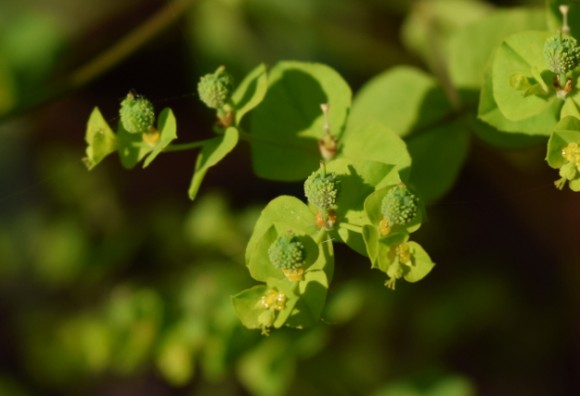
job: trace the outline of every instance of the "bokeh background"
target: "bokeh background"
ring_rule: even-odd
[[[247,147],[242,145],[209,173],[195,202],[188,201],[187,190],[195,160],[194,152],[167,153],[146,169],[124,170],[114,155],[89,173],[83,165],[85,124],[93,107],[98,105],[110,123],[116,123],[119,102],[131,88],[151,99],[157,108],[172,106],[178,121],[178,135],[182,141],[198,140],[210,132],[214,116],[195,98],[196,79],[224,63],[238,80],[259,63],[290,59],[327,63],[341,73],[355,91],[374,75],[398,64],[412,65],[438,73],[439,62],[407,48],[401,34],[410,18],[419,18],[436,2],[449,11],[436,27],[442,36],[502,7],[544,6],[542,1],[497,1],[493,3],[454,0],[190,0],[185,8],[171,0],[0,0],[0,396],[51,395],[127,396],[198,395],[360,395],[383,396],[576,395],[580,388],[580,196],[553,188],[556,172],[546,167],[543,144],[514,149],[493,147],[473,136],[469,156],[451,192],[428,207],[429,220],[416,235],[438,266],[419,284],[399,284],[395,292],[384,287],[384,274],[371,270],[368,260],[338,246],[335,274],[323,323],[309,331],[279,330],[266,337],[240,326],[229,297],[253,283],[243,263],[244,248],[260,209],[280,193],[301,196],[301,185],[260,181],[252,174]],[[162,29],[88,79],[79,78],[79,69],[163,12],[170,14]]]

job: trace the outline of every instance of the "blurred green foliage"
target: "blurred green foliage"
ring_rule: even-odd
[[[440,266],[422,286],[385,290],[381,274],[368,271],[367,260],[340,250],[341,260],[321,325],[306,331],[280,330],[267,337],[241,327],[229,296],[252,284],[243,265],[245,246],[265,201],[278,193],[297,188],[292,184],[266,185],[251,178],[249,168],[234,158],[208,176],[210,181],[190,208],[177,175],[190,175],[177,153],[158,171],[147,169],[130,176],[115,162],[88,173],[82,163],[84,123],[96,101],[112,102],[123,97],[135,82],[157,94],[160,101],[192,91],[199,75],[224,63],[240,76],[262,62],[273,63],[280,59],[305,59],[325,62],[344,73],[354,87],[392,65],[405,63],[438,72],[441,59],[432,50],[450,51],[452,79],[462,87],[459,97],[472,106],[478,83],[472,74],[456,74],[454,42],[477,37],[486,16],[497,17],[503,30],[513,21],[491,4],[468,1],[342,1],[193,0],[189,14],[176,22],[176,26],[94,85],[0,124],[0,395],[271,395],[471,396],[477,394],[567,395],[577,390],[578,280],[577,226],[578,212],[575,196],[554,195],[538,186],[551,186],[553,176],[529,167],[523,157],[539,158],[534,151],[491,153],[477,144],[455,190],[430,209],[430,220],[418,233]],[[47,2],[0,2],[0,114],[17,110],[22,102],[44,94],[69,68],[83,47],[105,47],[166,3],[84,1],[81,11],[70,0]],[[440,22],[442,49],[424,45],[426,24],[412,22],[425,14]],[[186,101],[176,100],[184,125],[212,124]],[[140,70],[159,67],[161,73],[140,78]],[[398,37],[402,25],[404,42],[416,40],[408,52]],[[107,122],[115,122],[115,109],[103,109]],[[469,8],[469,18],[463,18],[456,7]],[[446,147],[456,143],[451,129]],[[543,4],[519,1],[509,5]]]

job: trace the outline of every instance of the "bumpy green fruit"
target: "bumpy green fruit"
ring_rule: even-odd
[[[570,36],[564,36],[561,34],[557,34],[547,39],[544,46],[544,56],[549,69],[558,74],[565,74],[577,67],[580,62],[580,48],[578,47],[576,39]]]
[[[271,262],[275,267],[284,270],[295,270],[301,268],[305,259],[305,249],[302,243],[293,235],[280,235],[271,245],[268,250],[268,255]]]
[[[131,133],[141,133],[149,131],[153,125],[155,118],[154,108],[151,102],[142,96],[137,96],[130,91],[121,103],[119,114],[122,125],[125,130]]]
[[[403,225],[407,224],[413,220],[417,214],[419,207],[419,198],[414,194],[404,185],[397,185],[389,190],[382,201],[381,208],[382,215],[387,221],[390,227],[397,225]]]
[[[233,90],[233,77],[227,72],[223,66],[220,66],[215,72],[202,76],[198,84],[198,93],[200,98],[209,108],[218,109],[222,108],[228,102]]]
[[[334,173],[326,173],[325,168],[320,168],[320,169],[312,173],[307,179],[304,184],[305,195],[309,203],[310,203],[324,210],[331,209],[336,205],[336,201],[340,190],[340,182]]]

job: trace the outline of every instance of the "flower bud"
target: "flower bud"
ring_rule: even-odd
[[[131,133],[141,133],[148,132],[153,126],[155,115],[152,103],[144,97],[136,95],[132,92],[129,92],[124,100],[122,101],[119,113],[122,126],[127,131]]]
[[[304,183],[304,187],[305,195],[309,203],[314,205],[321,209],[326,210],[331,209],[335,207],[337,198],[340,190],[340,182],[334,173],[326,173],[324,167],[322,167],[311,174]]]
[[[288,271],[291,270],[298,270],[302,268],[306,255],[304,245],[293,235],[280,235],[271,245],[268,250],[268,255],[271,263],[277,268]]]
[[[544,54],[545,60],[550,70],[557,74],[564,74],[576,68],[580,62],[580,48],[578,47],[576,39],[570,36],[565,36],[561,34],[557,34],[547,39],[544,46]]]
[[[392,228],[393,226],[400,225],[405,225],[409,223],[414,219],[418,212],[419,206],[419,198],[404,185],[400,184],[391,188],[384,197],[381,204],[381,211],[384,219],[387,223],[386,227]]]
[[[197,87],[199,96],[202,102],[204,102],[209,108],[218,109],[222,108],[228,102],[233,90],[233,77],[226,71],[224,66],[220,66],[214,73],[207,74],[201,77]]]

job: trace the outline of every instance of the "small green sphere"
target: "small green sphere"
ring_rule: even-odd
[[[390,227],[397,225],[403,225],[407,224],[413,220],[417,214],[419,207],[419,198],[414,194],[404,185],[398,185],[391,188],[384,197],[381,204],[381,211],[383,216],[388,222]]]
[[[324,169],[322,168],[310,174],[304,184],[304,189],[305,195],[309,203],[326,210],[331,209],[335,206],[340,190],[340,182],[334,173],[326,173]]]
[[[580,62],[580,47],[578,47],[576,39],[570,36],[565,36],[558,34],[547,39],[544,46],[544,54],[545,60],[550,70],[558,74],[565,74],[577,67]]]
[[[302,243],[293,235],[280,235],[271,245],[268,250],[268,255],[271,262],[275,267],[284,270],[293,270],[301,268],[305,259],[305,249]]]
[[[218,109],[222,108],[228,102],[233,90],[233,77],[228,73],[222,65],[213,73],[202,76],[198,84],[198,93],[200,98],[209,108]]]
[[[155,118],[154,108],[151,102],[145,98],[140,96],[136,96],[131,91],[121,103],[119,114],[122,125],[125,130],[131,133],[143,133],[148,131],[153,125]]]

